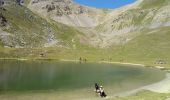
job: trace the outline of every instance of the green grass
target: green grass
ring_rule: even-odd
[[[170,30],[169,27],[164,27],[166,28],[160,28],[157,32],[149,33],[149,32],[154,30],[149,30],[149,31],[142,34],[124,46],[123,45],[123,49],[122,54],[124,58],[128,60],[131,59],[135,61],[135,59],[138,59],[138,61],[149,62],[150,64],[155,62],[156,59],[162,59],[167,61],[168,63],[170,60],[170,53],[168,52],[170,49],[169,44],[170,46],[169,38],[170,40],[170,33],[169,35]]]
[[[144,0],[140,5],[141,7],[145,9],[150,8],[159,7],[167,4],[165,3],[169,1],[168,0]]]
[[[170,94],[166,93],[168,94],[160,93],[156,93],[148,91],[143,91],[139,92],[131,96],[124,97],[120,98],[118,97],[114,99],[107,99],[110,100],[165,100],[169,98],[170,98]]]
[[[27,5],[29,4],[31,0],[24,0],[24,4]]]

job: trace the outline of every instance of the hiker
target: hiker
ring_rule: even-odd
[[[104,89],[103,86],[100,86],[99,91],[101,97],[106,97],[107,96],[105,92],[104,93]]]
[[[106,97],[107,96],[105,92],[104,91],[103,86],[98,87],[100,86],[96,83],[95,84],[95,89],[96,93],[97,93],[102,97]]]
[[[86,57],[84,60],[85,64],[87,61]]]
[[[100,92],[99,87],[100,86],[96,83],[95,82],[95,87],[96,91],[95,89],[96,93],[99,93]]]

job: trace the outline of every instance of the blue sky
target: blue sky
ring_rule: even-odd
[[[118,8],[125,5],[130,4],[136,1],[137,0],[74,0],[75,2],[79,4],[88,6],[92,7],[101,8],[110,8],[111,9]]]

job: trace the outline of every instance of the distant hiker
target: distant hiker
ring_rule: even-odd
[[[80,56],[79,60],[81,61],[82,59]]]
[[[102,97],[106,97],[107,96],[105,92],[104,93],[104,89],[101,85],[99,89],[100,93],[101,98]]]
[[[98,84],[96,82],[95,85],[95,89],[96,93],[99,93],[100,92],[99,88],[100,89]]]
[[[85,64],[87,61],[86,57],[84,60]]]
[[[82,58],[80,56],[79,60],[80,64],[82,62]]]
[[[110,63],[112,60],[112,58],[109,58]]]

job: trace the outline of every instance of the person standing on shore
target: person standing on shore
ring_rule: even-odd
[[[95,84],[95,89],[96,93],[99,93],[100,91],[99,85],[96,83]]]

